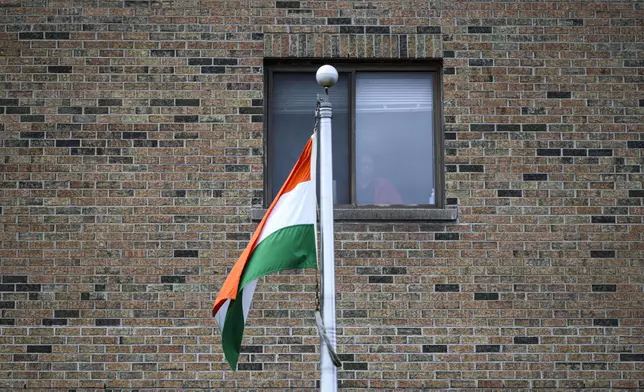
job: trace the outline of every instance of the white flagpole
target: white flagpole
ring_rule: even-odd
[[[325,95],[321,100],[319,109],[320,125],[319,137],[320,159],[320,216],[321,244],[323,261],[320,273],[322,282],[322,316],[324,325],[334,351],[336,347],[335,292],[334,251],[334,222],[333,214],[334,202],[332,170],[332,106],[328,98],[328,88],[334,86],[338,79],[338,74],[335,68],[329,65],[324,65],[317,70],[316,77],[318,84],[325,88]],[[330,354],[321,340],[320,350],[321,354],[321,367],[320,390],[326,392],[337,392],[337,370],[332,361]]]

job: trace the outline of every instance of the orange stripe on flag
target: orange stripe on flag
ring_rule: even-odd
[[[277,202],[283,194],[288,193],[300,183],[311,180],[311,170],[310,170],[312,146],[312,138],[310,138],[305,146],[303,151],[288,177],[256,229],[246,247],[240,256],[227,277],[215,300],[212,313],[214,317],[221,306],[228,300],[235,300],[239,290],[239,285],[246,265],[260,237],[267,220]]]

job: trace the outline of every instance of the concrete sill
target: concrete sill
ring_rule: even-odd
[[[458,217],[458,212],[457,208],[438,209],[432,208],[383,208],[334,208],[334,221],[400,221],[456,221]],[[254,221],[261,221],[267,209],[251,209],[251,219]]]

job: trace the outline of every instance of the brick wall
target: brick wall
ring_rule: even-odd
[[[261,205],[263,162],[263,61],[264,57],[443,58],[445,164],[448,205],[460,209],[457,222],[338,222],[336,233],[339,349],[345,362],[338,375],[345,390],[409,388],[557,388],[644,389],[643,134],[644,6],[636,1],[475,2],[443,1],[4,0],[0,6],[0,240],[0,388],[222,389],[315,388],[319,355],[313,317],[314,281],[312,273],[272,276],[260,285],[247,330],[239,373],[228,372],[210,312],[213,297],[253,229],[250,208]]]

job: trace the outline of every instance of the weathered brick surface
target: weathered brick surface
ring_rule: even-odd
[[[263,59],[270,57],[395,58],[443,58],[446,204],[459,209],[459,222],[342,222],[337,224],[338,347],[345,364],[338,374],[344,390],[451,388],[455,390],[542,389],[644,389],[643,132],[644,7],[637,1],[278,1],[5,0],[0,8],[0,241],[0,389],[192,389],[315,388],[317,378],[318,344],[313,320],[314,280],[312,273],[274,275],[260,285],[246,335],[239,373],[228,372],[210,313],[211,301],[253,228],[249,210],[261,204],[263,159]]]

